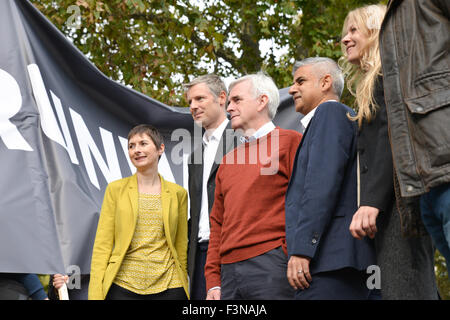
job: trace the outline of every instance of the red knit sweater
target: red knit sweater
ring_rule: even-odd
[[[222,163],[217,172],[214,204],[210,216],[210,238],[205,273],[207,289],[220,285],[220,265],[246,260],[262,254],[280,246],[287,252],[285,237],[285,196],[294,161],[295,155],[301,139],[301,134],[295,131],[282,129],[278,127],[269,134],[257,140],[240,145],[225,156]]]

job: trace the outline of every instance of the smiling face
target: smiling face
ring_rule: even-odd
[[[310,111],[320,104],[320,103],[324,98],[325,94],[321,87],[321,79],[318,78],[314,71],[314,65],[305,65],[300,67],[295,71],[294,76],[294,83],[289,89],[289,94],[293,96],[296,111],[304,115],[308,114]]]
[[[225,118],[224,106],[226,101],[226,93],[222,91],[217,99],[205,83],[200,83],[193,86],[187,91],[186,96],[193,119],[199,125],[207,129],[217,128]]]
[[[129,157],[134,166],[139,170],[143,170],[154,167],[158,168],[157,167],[159,158],[164,151],[164,144],[161,144],[160,148],[158,149],[149,135],[145,133],[136,134],[129,138],[128,145],[128,149]]]
[[[366,46],[368,41],[368,36],[364,32],[361,27],[357,25],[355,21],[349,20],[344,28],[345,35],[342,39],[342,43],[345,49],[344,54],[349,62],[353,64],[359,64],[361,59],[363,55],[363,50]]]

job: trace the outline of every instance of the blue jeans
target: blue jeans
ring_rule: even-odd
[[[427,193],[421,196],[420,201],[422,220],[436,247],[446,260],[447,268],[450,278],[450,183],[433,188]]]

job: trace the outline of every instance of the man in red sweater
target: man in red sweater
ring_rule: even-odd
[[[246,76],[235,81],[230,84],[229,104],[227,110],[230,114],[232,129],[243,131],[244,142],[225,156],[217,173],[214,205],[210,217],[210,239],[205,270],[208,300],[259,299],[293,299],[294,291],[290,286],[286,277],[287,267],[287,253],[285,235],[285,195],[293,165],[296,151],[302,135],[295,131],[282,129],[271,123],[279,104],[279,94],[276,86],[271,78],[260,73]]]

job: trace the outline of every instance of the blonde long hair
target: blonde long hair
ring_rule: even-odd
[[[370,122],[376,113],[377,106],[374,100],[373,94],[375,83],[377,76],[381,75],[381,60],[379,50],[379,33],[382,21],[386,12],[386,5],[370,5],[355,9],[349,12],[344,22],[342,33],[342,37],[346,36],[349,24],[354,24],[359,31],[361,33],[367,37],[367,41],[365,45],[361,50],[362,55],[358,65],[352,64],[347,61],[345,46],[341,42],[341,47],[344,54],[340,59],[339,62],[347,79],[347,87],[349,91],[356,99],[355,103],[357,111],[357,115],[353,117],[349,115],[349,118],[354,121],[358,121],[358,125],[361,129],[363,118]]]

